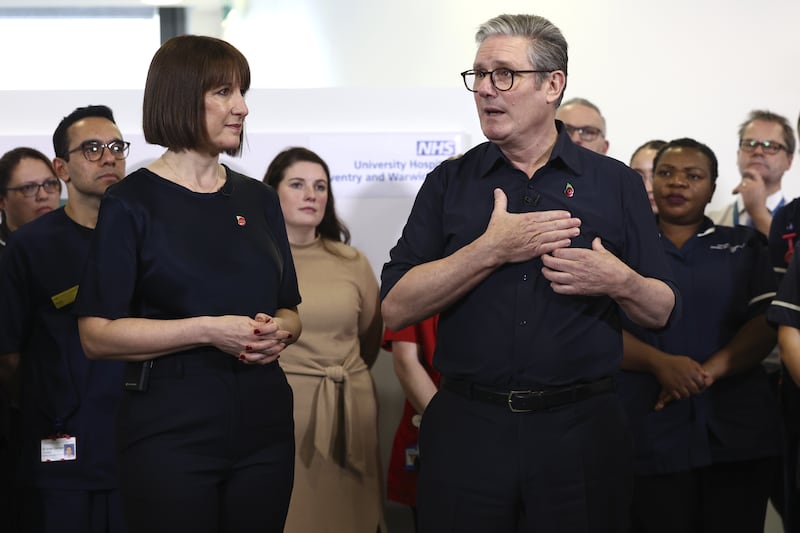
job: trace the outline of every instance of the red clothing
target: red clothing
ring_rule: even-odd
[[[406,448],[416,448],[420,431],[412,423],[412,417],[417,413],[406,399],[402,417],[395,434],[391,453],[387,479],[388,499],[397,502],[414,507],[416,503],[416,487],[418,471],[406,469]],[[438,314],[415,325],[409,326],[399,331],[385,330],[383,342],[384,349],[391,351],[391,341],[406,341],[420,344],[422,349],[422,363],[434,383],[438,387],[440,378],[439,373],[431,366],[436,342],[436,335],[439,316]]]

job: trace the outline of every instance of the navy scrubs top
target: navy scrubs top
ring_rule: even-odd
[[[22,420],[21,451],[19,474],[23,483],[43,488],[101,490],[117,487],[114,435],[113,430],[117,404],[122,392],[122,362],[92,361],[85,356],[80,343],[73,303],[88,253],[93,231],[72,221],[61,208],[38,218],[11,234],[0,264],[0,353],[20,352]],[[76,461],[41,463],[41,440],[56,434],[68,434],[77,438]]]
[[[618,378],[618,390],[628,413],[634,438],[636,472],[640,475],[678,472],[721,462],[746,460],[779,455],[779,420],[775,394],[771,391],[764,368],[758,365],[749,371],[720,379],[704,392],[688,399],[670,402],[662,411],[653,411],[662,387],[652,374],[622,371]],[[764,237],[754,229],[741,226],[734,227],[716,226],[707,218],[698,233],[678,249],[666,238],[662,242],[683,298],[682,314],[667,331],[650,332],[624,319],[624,327],[639,339],[667,353],[684,355],[702,363],[728,343],[746,322],[766,312],[777,286]]]

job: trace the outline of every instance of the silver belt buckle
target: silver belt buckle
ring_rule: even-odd
[[[513,405],[513,396],[517,394],[526,394],[531,395],[531,394],[540,396],[543,394],[542,391],[520,390],[513,390],[509,392],[507,398],[507,403],[509,408],[511,412],[516,413],[527,413],[533,411],[530,409],[516,409]]]

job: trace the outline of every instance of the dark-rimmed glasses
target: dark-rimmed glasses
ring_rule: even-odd
[[[506,68],[499,68],[491,71],[479,70],[468,70],[460,73],[463,79],[465,87],[471,92],[478,92],[478,87],[488,74],[493,86],[500,91],[509,91],[514,85],[515,75],[527,73],[546,73],[553,72],[553,70],[513,70]]]
[[[786,146],[777,142],[771,141],[760,141],[752,139],[741,139],[739,146],[744,152],[751,153],[755,152],[756,148],[760,145],[764,154],[773,155],[782,150],[787,150]]]
[[[103,156],[107,147],[116,160],[122,160],[126,158],[128,154],[130,143],[125,141],[116,140],[108,143],[101,143],[97,141],[86,141],[80,144],[78,147],[68,151],[69,154],[80,151],[88,161],[93,162],[99,161]]]
[[[604,135],[601,129],[590,126],[575,126],[564,124],[565,128],[567,132],[571,137],[577,132],[581,140],[586,142],[590,142],[596,139],[600,135]]]
[[[49,194],[60,192],[60,181],[55,178],[51,178],[39,183],[31,182],[26,184],[14,187],[7,187],[6,191],[17,191],[21,193],[23,197],[29,198],[37,195],[40,188],[44,189],[45,192]]]

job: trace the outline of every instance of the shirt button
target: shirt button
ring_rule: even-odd
[[[522,279],[523,281],[527,281],[528,280],[528,276],[527,274],[523,274]]]
[[[521,320],[519,323],[520,326],[526,326],[527,324],[527,320]]]
[[[533,201],[531,197],[526,195],[523,200],[526,205],[528,205],[532,204]]]

